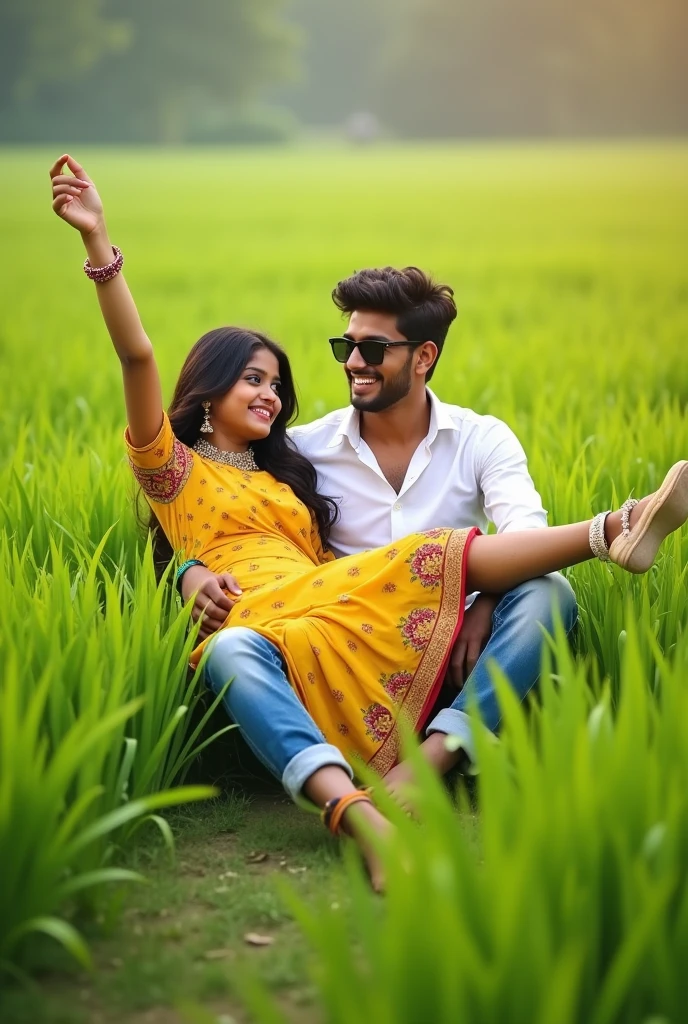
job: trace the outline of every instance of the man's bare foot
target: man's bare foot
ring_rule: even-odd
[[[384,785],[388,792],[403,810],[410,814],[415,815],[415,809],[413,799],[413,789],[416,783],[415,773],[411,762],[407,760],[401,762],[388,772],[384,779]],[[446,750],[446,734],[437,732],[430,735],[420,746],[420,752],[428,764],[436,771],[438,775],[443,776],[458,763],[460,752]]]
[[[371,834],[385,838],[389,838],[394,830],[390,822],[370,803],[361,801],[353,804],[343,812],[343,831],[355,841],[361,853],[369,875],[372,888],[379,893],[385,892],[385,876],[382,862],[371,838]]]

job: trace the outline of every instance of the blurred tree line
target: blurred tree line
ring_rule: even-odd
[[[281,92],[303,121],[326,124],[359,110],[369,110],[396,134],[411,137],[530,135],[681,134],[688,130],[688,0],[492,0],[292,0],[292,16],[304,31],[306,74],[304,82]]]
[[[400,26],[395,51],[391,53],[381,100],[383,111],[403,132],[414,135],[632,134],[679,133],[688,129],[688,0],[522,0],[426,0],[415,3],[407,21]]]
[[[395,135],[414,137],[529,135],[677,134],[688,130],[688,0],[495,0],[150,0],[21,0],[0,0],[0,140],[172,142],[270,141],[287,136],[298,120],[310,126],[339,126],[355,112],[370,111]],[[282,107],[265,106],[267,96]]]
[[[243,142],[262,132],[279,134],[279,125],[261,124],[251,106],[267,83],[279,81],[295,73],[297,33],[284,17],[285,0],[59,0],[0,0],[0,139],[81,140],[179,143],[237,137]]]

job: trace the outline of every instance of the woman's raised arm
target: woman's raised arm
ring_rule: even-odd
[[[95,285],[102,314],[113,344],[121,363],[130,440],[134,447],[144,447],[155,439],[161,428],[163,417],[162,393],[152,345],[145,332],[126,281],[121,272],[110,279]],[[58,216],[80,232],[91,268],[105,267],[113,262],[114,254],[105,223],[102,204],[94,184],[81,165],[68,154],[63,154],[50,169],[53,197],[53,209]],[[70,173],[62,174],[65,163]]]

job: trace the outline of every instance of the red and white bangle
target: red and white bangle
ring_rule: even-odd
[[[116,246],[112,246],[115,259],[110,263],[105,266],[96,268],[92,267],[88,259],[85,260],[83,269],[87,277],[96,283],[104,283],[114,278],[121,270],[123,266],[124,258],[120,249]]]

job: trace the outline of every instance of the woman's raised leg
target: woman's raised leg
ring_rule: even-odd
[[[504,593],[527,581],[593,558],[589,540],[590,521],[571,525],[474,537],[468,552],[466,564],[467,575],[466,592]],[[614,537],[610,515],[607,520],[608,529],[604,531],[609,543]]]
[[[474,538],[467,554],[467,592],[503,593],[527,581],[579,563],[594,557],[590,539],[591,520],[577,524]],[[609,513],[604,522],[604,536],[612,559],[633,572],[644,572],[651,564],[662,541],[669,533],[683,525],[688,517],[688,461],[673,466],[658,491],[640,500],[630,511],[628,529],[624,532],[623,511]]]
[[[592,520],[575,524],[544,529],[475,537],[466,554],[467,592],[505,593],[528,581],[593,558],[590,531]],[[603,524],[605,544],[613,560],[635,572],[644,571],[652,562],[660,543],[669,533],[683,525],[688,517],[688,461],[673,466],[658,491],[636,503],[628,513],[628,522],[624,523],[624,510],[607,514]],[[447,751],[444,732],[435,731],[420,745],[421,754],[439,774],[446,774],[457,762],[460,754]],[[385,778],[387,790],[408,810],[412,808],[407,789],[414,778],[413,767],[407,762],[402,762],[391,770]]]

